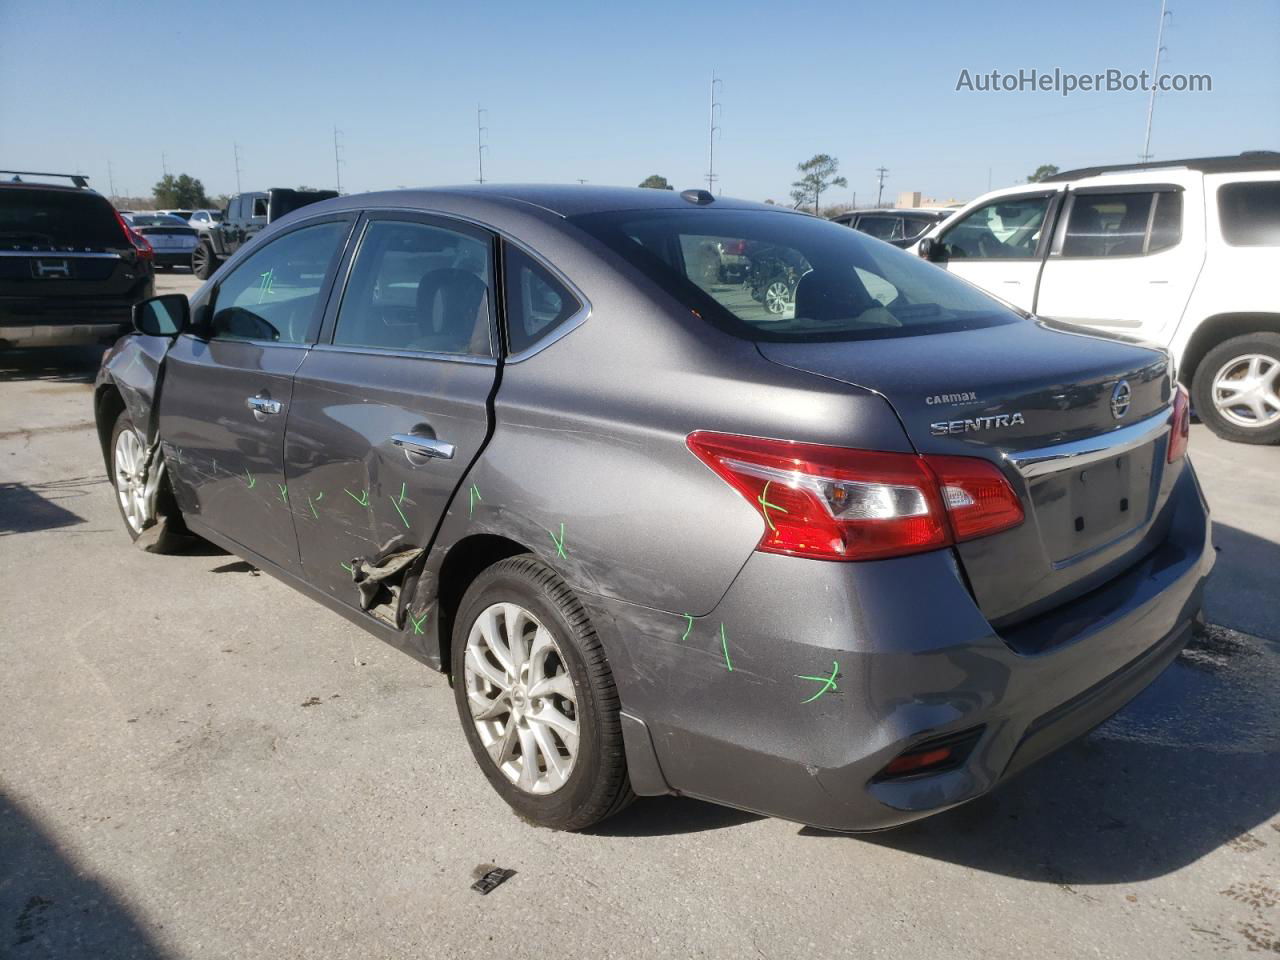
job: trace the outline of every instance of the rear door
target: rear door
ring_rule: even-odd
[[[371,594],[362,601],[351,580],[354,563],[389,547],[427,547],[453,494],[489,436],[491,400],[497,378],[493,237],[473,226],[441,218],[400,212],[371,214],[358,228],[360,239],[345,271],[344,292],[330,307],[321,344],[310,352],[297,372],[286,438],[286,466],[303,568],[310,582],[343,602],[368,609],[392,623],[396,612]]]
[[[1114,331],[1163,344],[1169,340],[1183,312],[1205,258],[1203,205],[1185,202],[1182,183],[1110,183],[1070,190],[1042,275],[1034,311],[1040,315],[1088,327]]]
[[[1049,235],[1061,191],[1060,187],[1002,196],[969,211],[937,235],[944,247],[945,259],[939,265],[1023,310],[1032,311],[1042,262],[1049,245]]]
[[[194,524],[206,527],[293,573],[299,569],[292,513],[296,505],[287,484],[283,461],[285,425],[291,401],[293,377],[312,343],[353,218],[340,216],[305,222],[277,236],[233,267],[212,292],[200,333],[179,336],[166,357],[160,404],[160,431],[183,511]]]

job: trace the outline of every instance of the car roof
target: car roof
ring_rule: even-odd
[[[534,206],[561,217],[619,211],[661,209],[702,209],[759,210],[801,215],[789,208],[717,196],[712,203],[699,205],[683,198],[679,192],[655,189],[573,184],[485,184],[400,190],[351,195],[324,201],[326,209],[375,207],[381,205],[432,208],[434,198],[469,198],[515,210]]]
[[[1042,179],[1041,183],[1061,182],[1114,173],[1180,168],[1193,170],[1204,173],[1230,173],[1280,169],[1280,152],[1259,150],[1243,152],[1237,155],[1184,159],[1130,164],[1097,166],[1064,171]]]

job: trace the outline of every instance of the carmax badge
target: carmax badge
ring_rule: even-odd
[[[1025,419],[1021,411],[1010,414],[1002,414],[931,423],[930,427],[932,435],[948,435],[1010,427],[1021,425],[1025,423]]]

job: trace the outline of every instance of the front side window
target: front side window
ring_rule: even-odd
[[[572,217],[571,221],[626,259],[695,315],[735,335],[758,341],[813,342],[901,337],[1019,322],[1020,316],[963,281],[907,253],[832,222],[790,213],[765,211],[665,210],[610,212]],[[720,250],[741,251],[745,281],[735,282],[708,269],[707,238],[714,238]]]
[[[229,273],[216,290],[210,335],[216,339],[302,343],[306,341],[318,308],[321,290],[350,226],[347,221],[330,221],[299,228],[270,241],[256,250]]]
[[[945,246],[948,258],[989,259],[1028,259],[1036,256],[1051,197],[1046,196],[1001,199],[985,205],[966,215],[940,237]]]
[[[518,248],[508,245],[505,249],[505,288],[509,351],[516,354],[528,348],[568,320],[581,309],[582,305],[572,293],[547,270]]]
[[[1095,257],[1134,256],[1142,255],[1154,194],[1149,191],[1111,194],[1077,194],[1073,200],[1062,248],[1062,257]]]
[[[373,220],[365,230],[339,311],[333,342],[338,345],[400,351],[492,357],[490,311],[491,260],[489,242],[467,233],[413,221]]]
[[[1280,181],[1259,181],[1228,184],[1218,189],[1218,206],[1223,236],[1227,243],[1234,246],[1280,246]]]

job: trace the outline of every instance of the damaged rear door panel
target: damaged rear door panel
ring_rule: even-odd
[[[330,597],[371,613],[384,623],[422,634],[426,628],[401,613],[401,586],[415,575],[449,502],[491,433],[491,404],[497,381],[493,238],[475,227],[439,218],[401,212],[370,215],[358,228],[359,237],[341,297],[333,297],[319,342],[308,354],[296,374],[286,436],[285,464],[304,578]]]

